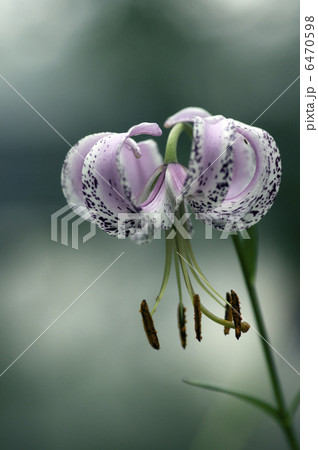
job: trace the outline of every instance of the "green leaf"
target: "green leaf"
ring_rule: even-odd
[[[293,416],[296,412],[299,406],[300,400],[300,391],[298,391],[295,396],[292,402],[291,403],[289,410],[289,414],[292,419]]]
[[[237,398],[253,405],[257,407],[267,414],[273,416],[276,420],[280,421],[280,417],[278,411],[268,403],[253,396],[246,394],[238,392],[225,388],[217,386],[194,381],[183,380],[184,383],[205,389],[227,394],[233,396]]]
[[[258,230],[256,224],[250,229],[244,231],[243,233],[239,232],[235,235],[232,235],[232,237],[238,256],[244,272],[245,277],[252,283],[254,283],[256,274],[257,263],[258,249]],[[249,235],[249,239],[247,238]]]

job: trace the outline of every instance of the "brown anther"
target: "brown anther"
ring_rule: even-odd
[[[244,321],[244,322],[241,323],[241,329],[242,333],[244,333],[248,332],[249,328],[250,330],[250,325],[249,323]]]
[[[186,319],[185,314],[186,308],[183,307],[183,305],[179,304],[178,309],[178,322],[180,338],[182,347],[185,349],[186,347],[186,339],[187,337],[186,332],[186,328],[185,323],[186,325]]]
[[[202,338],[201,333],[201,319],[202,313],[200,307],[200,298],[198,294],[195,294],[193,297],[194,315],[195,327],[196,337],[198,341],[201,341]]]
[[[231,301],[232,309],[233,319],[235,327],[235,335],[237,339],[239,339],[241,335],[242,323],[242,319],[240,311],[240,304],[239,299],[236,293],[232,290],[231,291],[231,295],[232,303]]]
[[[231,322],[233,321],[232,306],[231,307],[232,301],[231,294],[227,292],[226,295],[226,300],[227,300],[225,312],[225,320]],[[230,328],[228,327],[224,327],[224,334],[227,335],[230,333]]]
[[[158,338],[156,330],[154,326],[154,323],[147,304],[146,299],[141,302],[140,312],[142,316],[143,324],[149,343],[153,348],[159,350],[160,347]]]

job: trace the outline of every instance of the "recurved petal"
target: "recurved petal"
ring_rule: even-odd
[[[136,143],[130,136],[147,133],[153,135],[160,135],[161,131],[157,124],[149,123],[143,123],[133,127],[126,133],[109,133],[99,140],[87,155],[82,169],[83,195],[85,203],[97,225],[102,229],[112,235],[123,234],[127,235],[136,228],[137,219],[136,215],[140,210],[136,200],[148,178],[162,160],[155,142],[150,139],[141,143]]]
[[[88,153],[98,140],[99,140],[108,133],[96,133],[85,137],[78,142],[71,148],[67,154],[62,168],[61,177],[61,181],[63,193],[68,203],[78,206],[85,206],[85,204],[82,192],[82,169],[85,158]]]
[[[155,123],[144,122],[130,128],[127,133],[127,137],[131,137],[132,136],[145,134],[153,136],[160,136],[162,135],[162,131],[158,125],[159,124]]]
[[[132,151],[120,151],[120,163],[122,178],[122,184],[129,183],[129,188],[135,201],[139,198],[150,176],[154,173],[157,168],[163,164],[163,160],[161,155],[159,152],[157,144],[154,140],[149,139],[134,144],[138,145],[138,152],[141,156],[137,159]],[[132,142],[131,138],[128,142]]]
[[[187,178],[183,190],[183,194],[192,208],[197,213],[205,213],[212,210],[221,204],[228,192],[232,180],[233,172],[233,146],[236,136],[236,131],[234,121],[230,119],[226,119],[222,116],[211,116],[207,118],[196,117],[193,128],[193,139]]]
[[[140,164],[139,162],[139,167],[143,167],[145,170],[144,176],[149,176],[155,169],[155,164],[161,164],[162,162],[158,149],[154,141],[142,144],[136,143],[131,137],[131,136],[143,134],[158,136],[162,134],[160,127],[155,123],[149,123],[145,122],[138,125],[131,127],[127,133],[123,135],[122,140],[118,140],[116,152],[116,162],[122,188],[126,198],[134,204],[136,204],[138,195],[140,195],[142,183],[133,181],[140,175],[135,171],[137,167],[137,162],[132,160],[132,157],[126,152],[122,152],[123,145],[124,146],[131,149],[136,157],[142,159],[142,148],[143,146],[145,158]],[[132,168],[129,176],[128,171],[130,167],[129,162],[133,165],[134,169]],[[146,178],[143,178],[142,182],[146,182]],[[124,161],[126,157],[130,162]],[[132,184],[135,186],[133,190]]]
[[[183,109],[171,116],[165,121],[164,126],[167,128],[169,128],[180,122],[194,122],[195,118],[198,117],[204,118],[210,116],[210,113],[203,109],[198,107],[188,107]]]
[[[230,231],[246,229],[257,223],[266,213],[270,208],[278,192],[281,178],[281,160],[279,152],[274,139],[264,130],[235,121],[238,138],[234,145],[234,171],[232,184],[222,205],[215,209],[210,213],[206,214],[204,218],[200,217],[207,223],[213,224],[216,228]]]
[[[120,181],[120,176],[117,167],[116,158],[119,145],[122,152],[132,152],[131,147],[125,143],[126,133],[109,133],[101,138],[92,148],[85,159],[82,171],[83,195],[85,203],[97,225],[102,229],[112,235],[118,235],[118,214],[122,214],[121,217],[126,230],[125,235],[128,235],[130,228],[134,222],[133,217],[129,218],[129,214],[133,214],[138,210],[131,201],[127,199]]]

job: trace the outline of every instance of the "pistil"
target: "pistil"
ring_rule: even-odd
[[[159,293],[156,298],[156,302],[151,312],[152,316],[156,310],[161,299],[164,293],[169,280],[170,275],[172,258],[173,246],[173,242],[171,239],[167,239],[167,236],[168,232],[166,232],[166,240],[165,238],[166,249],[165,262],[164,273],[161,286]]]

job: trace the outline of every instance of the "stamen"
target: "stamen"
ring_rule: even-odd
[[[231,302],[233,314],[233,319],[235,327],[235,335],[237,339],[239,339],[241,335],[242,325],[241,327],[242,317],[240,311],[240,304],[239,299],[236,293],[232,290],[231,291]]]
[[[194,314],[195,327],[196,337],[199,342],[200,342],[202,338],[201,333],[201,319],[202,315],[201,311],[200,298],[198,294],[194,294],[193,298]]]
[[[232,301],[231,294],[227,292],[226,295],[226,301],[227,299],[225,314],[225,320],[231,322],[233,321],[232,306]],[[230,333],[230,328],[225,326],[224,329],[224,334],[227,335]]]
[[[183,307],[183,305],[179,304],[178,309],[178,321],[179,329],[181,344],[184,349],[186,348],[186,336],[187,338],[186,332],[186,328],[185,323],[186,325],[186,319],[185,314],[186,308]]]
[[[188,264],[192,272],[196,272],[212,291],[216,293],[225,304],[230,303],[214,290],[201,271],[195,260],[190,243],[182,238],[176,230],[176,238],[174,239],[175,245],[175,257],[178,255],[184,279],[188,292],[194,303],[195,297],[196,295],[189,277],[187,269]],[[200,301],[199,296],[197,296],[199,300],[199,310],[210,319],[224,327],[236,329],[236,324],[232,321],[226,320],[217,316],[207,309]],[[250,326],[247,322],[240,322],[240,332],[246,333],[249,330]],[[197,334],[197,327],[195,323],[195,328],[198,340],[201,341],[201,321],[199,324],[199,331]],[[181,255],[185,254],[189,259],[189,255],[193,264],[194,264],[193,271],[191,269],[191,264]],[[185,247],[184,243],[189,245]],[[208,292],[210,296],[213,293]],[[233,318],[233,310],[232,312],[232,320]],[[199,314],[196,315],[199,319]],[[218,301],[214,296],[212,297]],[[225,308],[227,306],[221,305]],[[241,317],[239,313],[240,321]]]
[[[250,325],[249,323],[244,321],[244,322],[241,323],[241,331],[244,333],[248,332],[249,328],[250,330]]]
[[[173,244],[173,240],[165,238],[166,250],[165,263],[163,279],[160,290],[158,295],[156,299],[156,302],[151,313],[151,315],[153,315],[165,291],[169,279],[171,266],[172,258]],[[170,230],[166,231],[166,237],[167,237],[168,231]]]
[[[224,298],[218,293],[208,281],[207,279],[201,270],[196,260],[190,241],[185,241],[185,242],[187,249],[187,253],[190,257],[193,265],[197,273],[206,284],[216,296],[217,296],[222,300],[220,301],[225,302]],[[223,307],[223,303],[221,303],[214,295],[214,299]]]
[[[155,329],[153,320],[148,307],[146,300],[143,300],[141,303],[140,312],[142,316],[143,324],[149,343],[153,348],[159,350],[160,347],[156,329]]]
[[[199,277],[200,276],[201,276],[199,272],[188,262],[192,260],[191,259],[189,254],[187,251],[187,247],[185,247],[182,249],[186,252],[187,258],[186,260],[181,254],[180,257],[183,258],[189,267],[192,274],[197,282],[201,287],[203,289],[204,289],[207,294],[223,307],[224,307],[223,303],[220,302],[216,297],[203,283]]]

